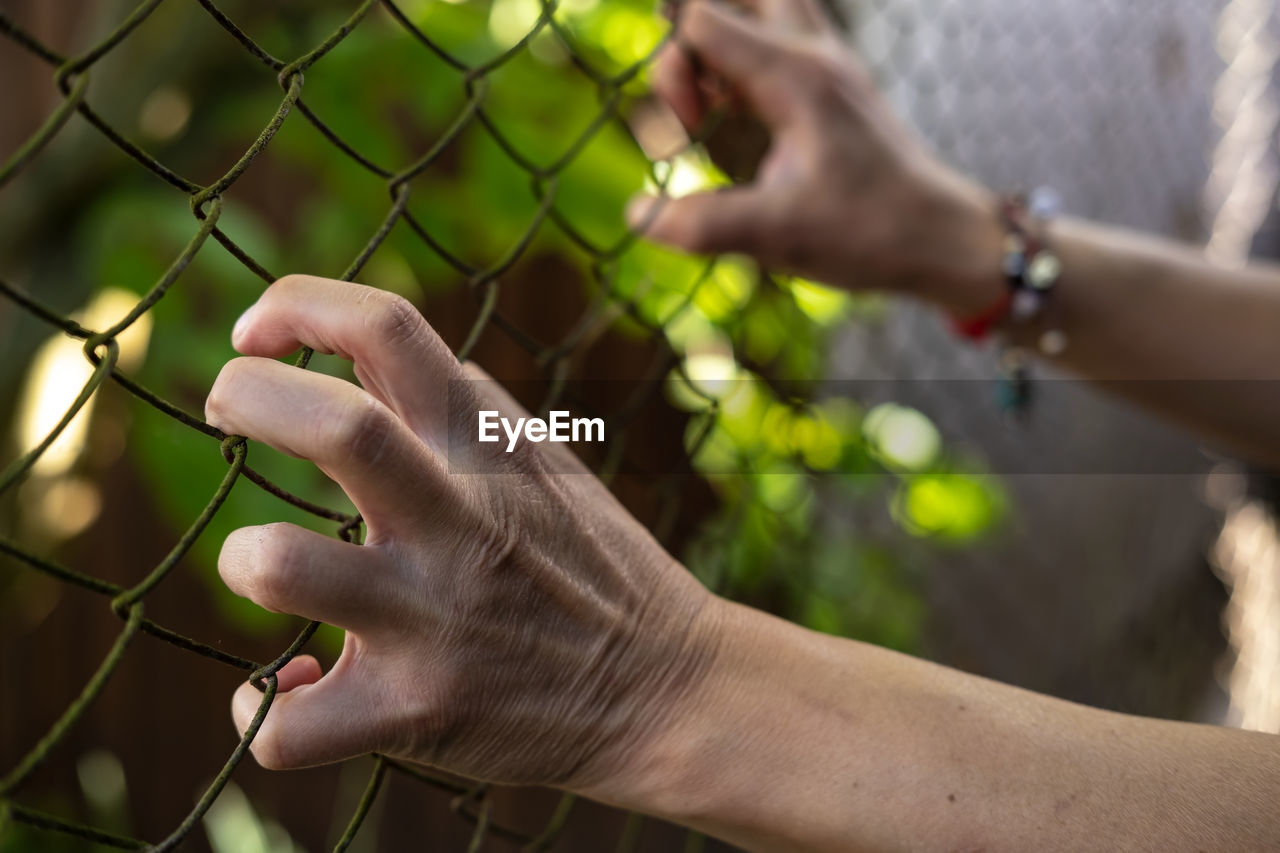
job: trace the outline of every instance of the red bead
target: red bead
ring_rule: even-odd
[[[956,334],[970,340],[982,340],[989,336],[993,328],[1003,321],[1008,316],[1012,303],[1013,293],[1007,290],[999,299],[988,308],[979,314],[966,318],[952,317],[952,327]]]

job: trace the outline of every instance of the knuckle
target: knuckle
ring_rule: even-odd
[[[851,65],[845,54],[817,47],[799,52],[792,67],[799,87],[807,93],[813,105],[821,109],[822,114],[840,114],[849,110],[851,105],[850,97],[857,99],[864,94],[865,82]]]
[[[683,35],[689,42],[695,45],[703,44],[712,37],[717,28],[717,21],[709,2],[692,2],[685,5],[680,22]]]
[[[733,13],[721,11],[713,0],[695,0],[686,4],[679,21],[680,33],[685,41],[691,46],[700,50],[715,53],[731,46],[734,41],[742,38],[741,33],[732,26],[727,19]]]
[[[375,291],[378,295],[373,306],[369,319],[369,328],[377,339],[393,346],[411,340],[420,333],[425,321],[414,305],[402,296],[381,291]]]
[[[326,441],[336,456],[345,459],[349,458],[368,465],[377,462],[381,456],[396,427],[394,415],[386,406],[368,394],[358,391],[353,393],[338,416],[333,419]]]
[[[807,50],[797,52],[786,65],[792,80],[802,88],[814,94],[821,94],[833,89],[839,74],[838,63],[836,59],[825,52]]]
[[[473,361],[467,361],[461,364],[461,368],[465,379],[474,382],[493,382],[492,377],[479,365]]]
[[[312,277],[304,274],[295,273],[284,276],[276,280],[264,293],[264,298],[276,298],[287,296],[296,291],[305,289]]]

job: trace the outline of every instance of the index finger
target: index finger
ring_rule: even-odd
[[[793,114],[793,95],[785,81],[786,67],[795,59],[796,51],[793,41],[768,29],[761,20],[749,18],[709,0],[693,0],[681,12],[675,35],[676,45],[690,51],[710,71],[720,75],[729,86],[741,94],[764,123],[775,128],[782,126]]]
[[[814,35],[828,35],[834,33],[834,26],[830,17],[816,0],[732,0],[733,4],[751,11],[766,23],[778,25],[793,32]]]
[[[444,505],[452,493],[441,460],[387,407],[352,383],[264,358],[237,358],[224,365],[206,401],[206,420],[226,432],[260,441],[284,453],[310,460],[340,485],[373,527],[384,528],[401,519],[418,519]]]
[[[304,275],[291,275],[274,282],[242,317],[233,332],[233,345],[244,355],[279,358],[304,346],[351,360],[362,386],[407,422],[422,437],[431,440],[436,449],[447,425],[448,381],[462,378],[461,368],[454,355],[411,303],[392,293],[364,285]]]

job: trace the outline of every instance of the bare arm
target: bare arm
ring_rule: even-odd
[[[1091,709],[981,679],[864,644],[815,634],[752,611],[738,608],[726,657],[690,712],[677,715],[670,728],[595,796],[695,826],[753,850],[952,851],[1264,851],[1280,846],[1280,821],[1273,806],[1280,793],[1280,739],[1267,735],[1132,717]]]
[[[694,581],[563,447],[526,443],[510,455],[489,444],[451,442],[446,432],[451,407],[521,413],[514,402],[459,364],[414,308],[386,293],[347,283],[292,276],[273,285],[237,327],[233,342],[246,356],[224,367],[205,405],[210,423],[315,462],[347,490],[369,527],[362,547],[281,523],[239,530],[225,542],[218,567],[230,588],[270,609],[328,621],[347,630],[343,654],[327,673],[311,657],[298,657],[279,672],[279,690],[251,747],[260,763],[276,769],[320,764],[374,751],[488,781],[548,785],[678,821],[757,850],[1079,850],[1280,850],[1280,738],[1121,716],[1042,697],[852,641],[823,636],[715,597]],[[273,360],[303,344],[352,357],[364,388]],[[245,683],[231,703],[238,730],[244,732],[265,697]],[[480,476],[451,472],[451,464],[482,466]]]
[[[218,568],[231,589],[273,610],[322,619],[347,629],[344,652],[328,673],[306,656],[287,665],[252,751],[266,767],[302,767],[376,751],[484,780],[554,786],[682,822],[756,850],[1274,850],[1280,847],[1280,738],[1122,716],[1043,697],[850,641],[824,637],[717,598],[696,583],[585,470],[540,444],[510,455],[479,445],[451,450],[489,468],[485,477],[450,472],[448,414],[451,407],[514,409],[512,400],[486,396],[411,305],[370,288],[293,276],[273,285],[237,327],[233,342],[244,357],[224,367],[205,407],[210,423],[315,462],[345,489],[369,525],[365,545],[356,547],[283,524],[236,531],[225,543]],[[654,236],[698,250],[751,250],[768,262],[841,285],[902,291],[962,312],[982,307],[998,289],[999,231],[988,194],[936,163],[892,117],[808,0],[769,0],[770,30],[695,0],[686,9],[685,36],[708,66],[736,82],[775,130],[775,144],[758,184],[667,205],[654,223]],[[1069,270],[1060,294],[1074,340],[1068,366],[1098,378],[1273,379],[1276,303],[1269,272],[1215,272],[1181,250],[1064,221],[1053,234]],[[1201,415],[1193,402],[1153,384],[1149,402],[1248,446],[1263,445],[1276,408],[1221,386],[1223,414]],[[363,388],[274,361],[302,345],[352,357]],[[687,122],[701,109],[688,57],[669,51],[659,83]],[[237,729],[244,731],[264,697],[247,684],[232,699]]]
[[[1061,221],[1050,232],[1068,271],[1054,295],[1062,327],[1070,330],[1071,344],[1057,362],[1078,374],[1108,383],[1104,385],[1262,463],[1280,466],[1280,296],[1280,272],[1268,265],[1236,270],[1213,267],[1196,251],[1160,240],[1074,221]]]
[[[980,313],[1000,297],[1006,286],[1000,274],[1004,233],[993,194],[939,163],[897,119],[811,0],[759,0],[754,17],[700,0],[685,7],[679,45],[662,56],[656,86],[687,126],[696,128],[707,113],[706,76],[712,73],[728,83],[735,106],[755,113],[769,126],[773,142],[755,184],[676,200],[661,206],[651,224],[649,236],[693,251],[744,251],[775,267],[853,289],[875,289],[915,296],[961,317]],[[1057,325],[1068,335],[1071,344],[1058,360],[1063,367],[1091,379],[1116,381],[1106,386],[1261,461],[1280,464],[1280,385],[1280,272],[1269,265],[1234,271],[1209,265],[1198,252],[1166,241],[1064,219],[1050,229],[1051,245],[1063,260],[1064,276],[1052,296]],[[636,221],[646,221],[644,201],[633,210]]]

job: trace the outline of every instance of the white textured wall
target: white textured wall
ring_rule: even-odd
[[[1210,107],[1223,64],[1214,43],[1220,0],[880,0],[849,3],[856,43],[896,105],[946,158],[997,190],[1048,184],[1060,190],[1071,213],[1196,241],[1205,237],[1203,201],[1211,153],[1219,134]],[[935,656],[1004,679],[1100,704],[1153,713],[1184,714],[1188,696],[1208,693],[1207,661],[1220,641],[1213,585],[1202,559],[1220,521],[1199,499],[1199,476],[1154,477],[1031,475],[1009,478],[1016,515],[995,546],[972,553],[912,553],[925,569],[934,615],[932,633]],[[1115,403],[1087,394],[1049,403],[1022,429],[1005,425],[984,386],[939,381],[927,393],[926,411],[938,421],[950,441],[976,447],[1003,466],[1105,469],[1107,459],[1142,457],[1154,468],[1190,473],[1211,464],[1195,443]],[[903,305],[882,328],[851,330],[839,348],[833,371],[837,378],[976,379],[995,375],[991,355],[955,342],[931,313]],[[847,508],[836,507],[830,523],[847,524]]]
[[[1210,110],[1214,86],[1223,66],[1214,42],[1222,0],[881,0],[853,3],[858,45],[895,103],[950,160],[998,189],[1045,183],[1058,187],[1072,212],[1134,227],[1199,239],[1198,220],[1210,151],[1217,137]]]

